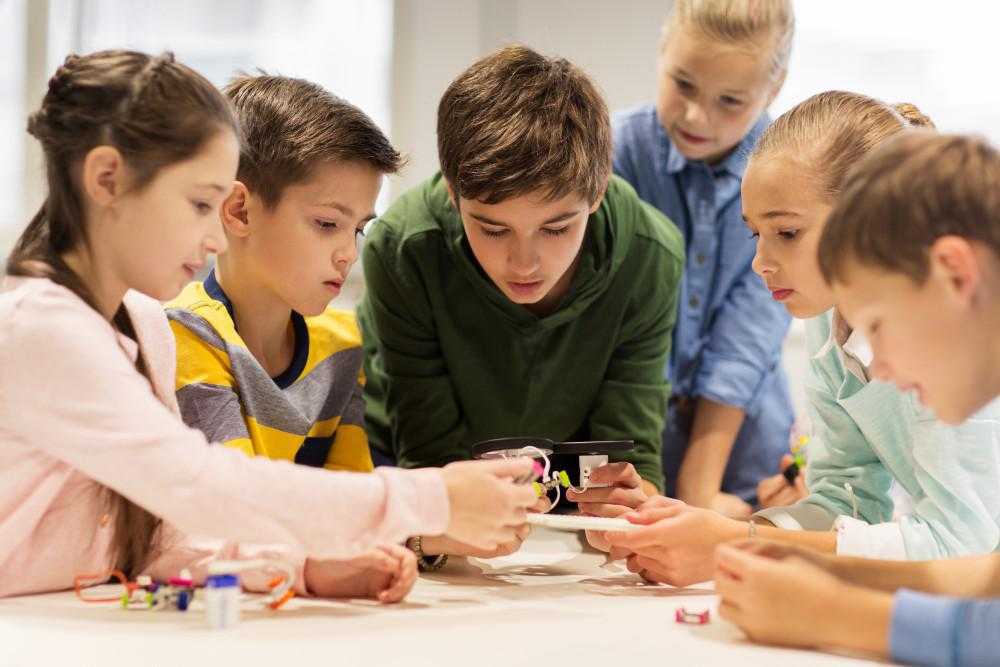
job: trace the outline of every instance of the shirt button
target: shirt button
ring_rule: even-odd
[[[698,253],[696,256],[696,262],[699,266],[704,264],[706,260],[706,256],[702,253]]]
[[[695,308],[697,308],[700,304],[700,300],[697,295],[692,295],[689,299],[689,303],[690,307]]]

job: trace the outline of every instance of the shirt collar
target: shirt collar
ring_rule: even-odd
[[[719,164],[710,169],[716,176],[725,172],[740,179],[745,170],[749,155],[761,135],[770,123],[770,118],[765,112],[729,155]],[[657,121],[658,136],[661,146],[666,150],[666,172],[671,175],[682,171],[688,166],[689,161],[679,150],[670,139],[662,125]]]

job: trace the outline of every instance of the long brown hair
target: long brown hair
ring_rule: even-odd
[[[44,277],[73,291],[91,307],[95,307],[93,296],[64,260],[65,254],[89,243],[81,194],[74,177],[87,153],[96,146],[109,145],[120,151],[133,176],[132,188],[139,190],[150,182],[161,168],[194,156],[208,140],[224,129],[236,132],[237,124],[225,98],[210,82],[166,53],[155,57],[134,51],[110,50],[81,56],[69,55],[50,80],[40,109],[30,116],[27,130],[41,142],[45,158],[47,181],[47,198],[21,235],[6,263],[8,275]],[[109,488],[107,502],[116,522],[111,554],[117,567],[131,574],[145,566],[154,548],[161,520]],[[113,317],[114,327],[135,339],[135,330],[123,305]],[[148,372],[140,354],[136,369],[148,378]]]

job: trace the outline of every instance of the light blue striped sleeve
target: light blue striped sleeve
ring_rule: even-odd
[[[890,635],[891,659],[902,663],[940,667],[976,667],[1000,664],[1000,599],[980,600],[940,597],[902,589],[895,596]]]

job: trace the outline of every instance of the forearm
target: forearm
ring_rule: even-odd
[[[829,531],[814,531],[788,530],[768,525],[760,525],[766,521],[755,517],[755,532],[757,537],[803,547],[822,553],[835,554],[837,547],[837,536],[835,532]]]
[[[1000,557],[991,554],[964,558],[929,561],[889,561],[842,557],[834,559],[831,570],[840,578],[855,584],[890,592],[903,588],[929,593],[963,597],[987,597],[1000,595]]]
[[[887,593],[858,586],[844,585],[832,598],[823,602],[823,620],[816,624],[817,645],[830,648],[842,648],[866,652],[883,658],[889,656],[890,636],[893,608],[893,597]]]
[[[678,473],[677,492],[679,499],[691,505],[707,508],[721,488],[721,484],[730,453],[745,417],[744,410],[699,397],[696,405],[689,445]]]

